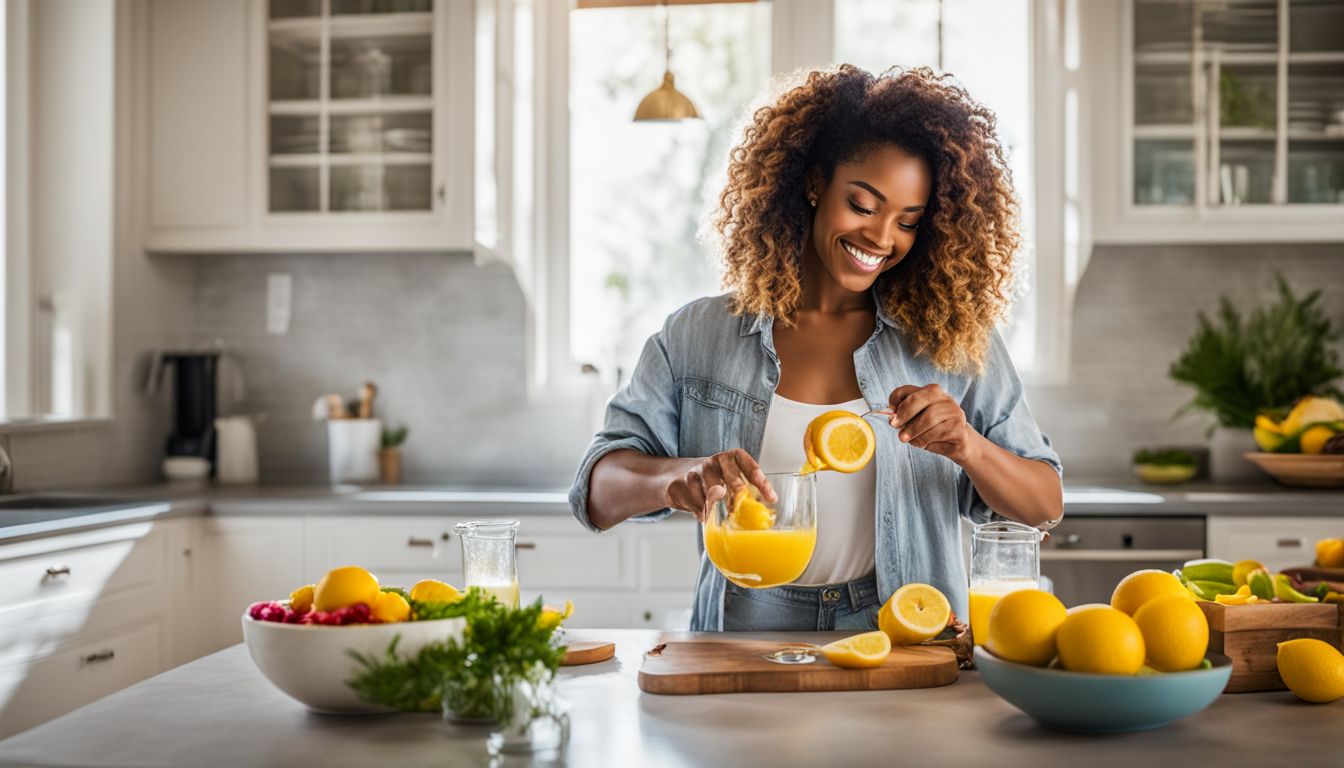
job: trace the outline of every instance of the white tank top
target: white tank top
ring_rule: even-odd
[[[842,583],[866,577],[874,573],[875,555],[875,465],[871,462],[864,469],[852,474],[824,471],[817,473],[817,508],[818,526],[816,546],[810,564],[794,584],[801,586],[814,586]],[[797,472],[804,462],[803,438],[808,422],[828,410],[841,409],[860,414],[869,409],[862,399],[834,405],[815,405],[790,400],[775,394],[772,399],[763,436],[760,465],[766,473]]]

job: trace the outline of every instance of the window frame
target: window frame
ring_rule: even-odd
[[[527,265],[515,265],[528,304],[528,392],[534,400],[610,394],[615,379],[572,358],[570,341],[569,74],[569,14],[575,9],[573,0],[535,3],[535,125],[530,133],[536,147],[533,176],[535,199],[532,257]],[[1038,147],[1063,146],[1065,88],[1080,86],[1078,70],[1064,71],[1064,11],[1055,0],[1031,0],[1030,80],[1035,203],[1035,291],[1030,295],[1037,308],[1035,364],[1022,377],[1029,383],[1056,383],[1067,379],[1068,323],[1073,294],[1087,249],[1086,207],[1081,205],[1081,231],[1071,252],[1065,252],[1064,209],[1066,188],[1078,190],[1077,167],[1068,168],[1061,154],[1035,151]],[[834,3],[830,0],[771,0],[771,77],[777,77],[801,68],[831,65],[833,57]],[[1063,5],[1075,7],[1069,22],[1077,23],[1075,0],[1064,0]],[[499,260],[512,263],[507,254],[500,253]],[[1066,186],[1066,170],[1075,174]]]

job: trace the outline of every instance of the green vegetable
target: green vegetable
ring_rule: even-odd
[[[428,644],[410,659],[396,654],[397,638],[380,657],[351,652],[363,670],[346,683],[364,700],[405,711],[437,711],[443,708],[465,717],[491,718],[505,722],[509,719],[513,684],[523,679],[536,683],[551,679],[564,656],[565,648],[552,643],[553,630],[540,626],[541,601],[516,609],[503,605],[489,595],[473,587],[459,602],[428,603],[411,600],[412,620],[428,620],[461,616],[468,620],[462,643],[455,640]]]
[[[1180,449],[1140,449],[1133,455],[1133,463],[1141,465],[1168,466],[1195,466],[1196,458],[1194,454],[1188,451]]]
[[[1199,325],[1183,353],[1169,368],[1170,378],[1195,388],[1195,398],[1181,410],[1204,410],[1212,413],[1223,427],[1253,428],[1256,413],[1282,407],[1307,394],[1344,397],[1333,382],[1344,373],[1338,366],[1338,354],[1330,345],[1338,336],[1318,302],[1322,292],[1318,289],[1299,299],[1281,275],[1277,275],[1278,303],[1256,309],[1245,321],[1229,299],[1222,297],[1217,323],[1201,312],[1198,316]]]

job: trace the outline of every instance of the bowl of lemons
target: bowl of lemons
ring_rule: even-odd
[[[420,620],[410,605],[455,602],[461,595],[453,586],[434,580],[420,581],[408,592],[381,586],[375,576],[362,568],[347,566],[330,570],[317,584],[298,587],[288,599],[253,603],[241,618],[244,641],[256,666],[269,681],[286,694],[315,711],[326,713],[362,713],[385,712],[389,709],[364,701],[345,683],[362,670],[352,653],[375,658],[384,657],[395,639],[398,657],[412,657],[428,644],[462,639],[466,624],[464,617]]]
[[[1222,693],[1230,677],[1233,663],[1226,656],[1208,651],[1209,625],[1195,599],[1173,574],[1162,571],[1139,571],[1125,578],[1115,590],[1110,604],[1086,604],[1067,609],[1054,595],[1038,590],[1023,590],[1005,595],[991,610],[988,635],[974,651],[974,662],[987,688],[1048,728],[1081,733],[1115,733],[1157,729],[1205,709]]]

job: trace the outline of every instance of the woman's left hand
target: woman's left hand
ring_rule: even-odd
[[[900,430],[900,439],[912,445],[946,457],[963,466],[971,459],[982,437],[969,425],[962,407],[936,383],[921,387],[907,385],[896,388],[888,397],[894,414],[890,419],[891,426]]]

